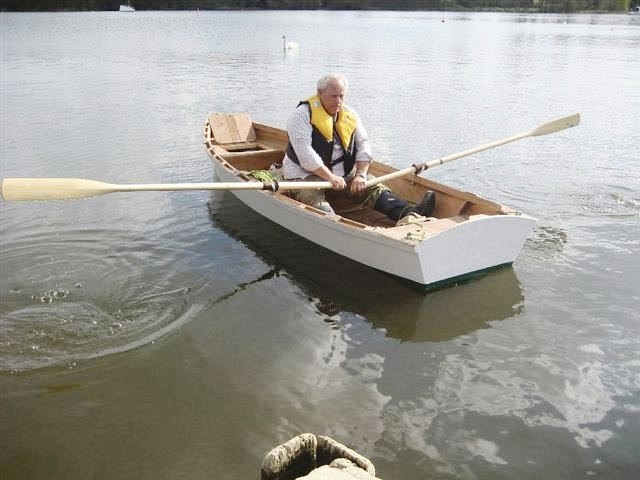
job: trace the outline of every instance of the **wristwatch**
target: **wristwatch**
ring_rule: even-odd
[[[367,179],[367,175],[364,173],[358,173],[354,176],[356,177],[360,177],[366,180]]]

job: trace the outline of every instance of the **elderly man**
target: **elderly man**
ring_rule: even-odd
[[[369,166],[373,157],[368,137],[358,114],[343,103],[348,87],[347,79],[339,74],[330,74],[320,78],[317,84],[317,95],[300,102],[287,124],[289,143],[283,165],[284,177],[291,180],[302,179],[309,181],[329,181],[334,190],[345,190],[346,194],[358,199],[366,200],[366,203],[392,220],[397,221],[411,213],[428,217],[435,207],[435,194],[429,191],[418,205],[410,205],[404,200],[397,197],[383,184],[367,188],[366,183]],[[323,190],[302,190],[293,192],[297,200],[329,213],[335,213],[326,200]]]

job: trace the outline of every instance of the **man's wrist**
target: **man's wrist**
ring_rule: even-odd
[[[355,176],[356,177],[360,177],[366,180],[367,178],[367,174],[363,172],[357,172]]]

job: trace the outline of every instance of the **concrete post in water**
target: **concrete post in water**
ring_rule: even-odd
[[[261,470],[261,480],[380,480],[375,477],[375,468],[371,461],[353,450],[326,436],[316,436],[310,433],[305,433],[297,436],[271,450],[264,458]]]

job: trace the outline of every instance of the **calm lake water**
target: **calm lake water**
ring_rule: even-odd
[[[357,12],[181,12],[1,14],[1,177],[81,177],[117,183],[211,182],[213,169],[201,143],[206,113],[249,111],[256,120],[282,127],[297,101],[312,94],[319,75],[339,70],[352,81],[348,99],[366,121],[376,157],[402,168],[528,130],[558,117],[580,111],[582,125],[551,136],[527,139],[428,171],[430,178],[488,197],[537,217],[539,222],[514,265],[465,284],[427,294],[308,243],[254,214],[228,193],[121,193],[77,201],[0,203],[0,479],[257,479],[262,458],[269,449],[303,431],[330,435],[371,459],[383,479],[637,479],[640,471],[640,19],[626,15],[554,15]],[[301,44],[295,53],[283,55],[281,35]]]

